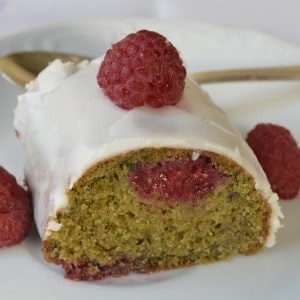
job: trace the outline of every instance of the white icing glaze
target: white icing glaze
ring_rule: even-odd
[[[117,107],[103,94],[96,81],[96,76],[102,59],[84,62],[77,66],[71,63],[63,64],[58,60],[54,62],[41,73],[36,80],[28,85],[28,91],[19,97],[18,105],[15,111],[15,127],[26,150],[27,158],[25,169],[26,177],[33,193],[35,218],[39,232],[42,237],[51,233],[52,230],[59,230],[60,226],[53,221],[58,210],[65,207],[68,202],[66,193],[88,168],[97,162],[127,151],[148,147],[157,147],[168,146],[194,149],[195,157],[202,150],[212,151],[229,157],[241,165],[254,177],[257,187],[272,206],[271,229],[266,245],[270,247],[275,243],[275,233],[281,225],[278,218],[282,216],[278,203],[278,196],[272,192],[269,184],[255,156],[237,130],[231,125],[223,111],[216,106],[205,92],[191,79],[187,78],[183,97],[176,106],[169,106],[158,109],[145,106],[129,110],[124,110]]]

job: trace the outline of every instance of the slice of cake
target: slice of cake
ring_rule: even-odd
[[[180,58],[173,54],[175,48],[160,35],[143,30],[130,36],[114,46],[105,57],[77,65],[54,61],[28,87],[28,91],[20,97],[15,113],[15,128],[27,154],[25,175],[33,197],[36,224],[43,243],[43,253],[46,260],[62,266],[66,272],[66,277],[78,280],[102,279],[108,276],[119,276],[134,272],[150,272],[221,260],[238,253],[253,254],[264,248],[273,246],[281,215],[277,200],[255,156],[237,130],[231,125],[223,111],[216,107],[207,94],[190,78],[185,76],[185,69]],[[121,67],[115,59],[107,59],[113,53],[122,58]],[[155,84],[163,82],[163,87]]]

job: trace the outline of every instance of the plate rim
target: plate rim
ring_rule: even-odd
[[[50,26],[52,28],[57,27],[64,26],[77,22],[77,20],[72,20],[72,22],[67,21],[62,23],[62,22],[55,23]],[[19,35],[22,35],[27,34],[32,32],[36,32],[36,29],[32,29],[21,32],[8,37],[11,38],[18,38]],[[263,36],[267,36],[270,37],[270,35],[264,33],[251,30],[246,29],[246,33],[247,32],[258,33]],[[49,30],[49,25],[46,25],[38,29],[39,31],[48,30]],[[142,19],[144,20],[146,18],[123,18],[123,20],[137,20],[135,21]],[[219,28],[221,27],[218,25],[210,24],[199,22],[202,24],[211,26],[212,25],[213,25],[214,29],[215,27]],[[242,28],[234,26],[234,30],[237,29],[242,31],[245,32],[245,30]],[[284,43],[286,43],[294,47],[295,45],[296,44],[284,41]],[[101,20],[108,19],[111,21],[115,18],[100,18]],[[67,288],[72,288],[72,284],[67,283],[65,284],[69,287]],[[86,22],[86,18],[82,19],[81,17],[79,20]],[[94,286],[90,286],[92,291],[95,291]],[[300,46],[296,45],[299,52],[300,54]],[[282,39],[278,39],[278,37],[275,37],[276,40],[278,40],[282,41]],[[62,276],[59,280],[65,280]],[[184,277],[183,282],[188,283],[185,279]],[[96,18],[91,18],[93,19],[98,19],[96,20],[100,19],[98,17]],[[102,288],[104,286],[98,286],[98,288]],[[4,38],[0,38],[0,43],[3,39]],[[1,43],[0,45],[0,54],[1,52]],[[18,252],[18,249],[15,249],[15,252]],[[211,266],[212,269],[216,266]],[[189,271],[194,273],[194,270]],[[102,294],[105,295],[107,291]],[[231,28],[232,30],[232,26],[228,26]],[[64,283],[62,283],[62,286],[64,286]],[[154,21],[157,22],[156,18]],[[222,29],[224,27],[222,26],[221,26]],[[150,20],[150,18],[148,19],[146,20]],[[151,289],[147,289],[148,291]],[[205,297],[209,298],[208,296]],[[90,18],[87,19],[90,20]],[[194,22],[195,21],[191,22],[194,23]],[[137,293],[140,294],[140,293],[141,292]],[[145,298],[149,299],[146,297],[145,297]],[[1,108],[1,103],[0,106]],[[50,276],[52,275],[51,273]],[[77,282],[76,285],[78,284]],[[169,287],[168,283],[167,284]]]

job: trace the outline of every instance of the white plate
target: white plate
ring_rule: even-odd
[[[226,262],[220,262],[150,275],[134,275],[119,279],[112,279],[96,282],[75,282],[64,279],[61,270],[44,263],[41,254],[41,244],[36,233],[32,232],[28,238],[18,246],[0,250],[0,290],[1,298],[14,300],[22,298],[31,299],[100,299],[164,299],[252,299],[295,299],[300,297],[300,262],[299,258],[300,248],[299,222],[300,218],[300,198],[292,201],[281,202],[285,216],[284,227],[278,234],[278,242],[275,247],[253,256],[237,256]],[[16,35],[0,40],[0,55],[14,51],[36,49],[61,50],[96,56],[100,56],[110,44],[130,32],[145,28],[159,31],[168,37],[181,51],[190,72],[199,70],[270,65],[300,64],[300,48],[265,34],[234,28],[217,27],[200,23],[134,19],[88,19],[42,28]],[[216,84],[203,86],[224,109],[244,134],[259,122],[272,122],[286,126],[291,130],[299,143],[300,139],[299,121],[300,113],[300,82],[265,82],[261,83]],[[23,91],[0,78],[0,163],[21,180],[24,158],[22,149],[14,134],[12,120],[17,94]]]

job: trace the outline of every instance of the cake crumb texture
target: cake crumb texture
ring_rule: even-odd
[[[194,149],[148,148],[125,153],[100,163],[87,171],[76,183],[68,193],[69,203],[67,207],[59,212],[55,221],[62,225],[60,229],[47,236],[43,243],[43,252],[47,261],[62,265],[66,272],[66,277],[77,280],[101,279],[110,276],[119,276],[134,272],[150,272],[181,267],[195,264],[223,260],[235,254],[253,254],[263,249],[269,230],[270,207],[256,189],[253,178],[234,162],[220,155],[203,151],[199,157],[209,158],[216,169],[223,173],[226,179],[221,181],[211,192],[195,202],[183,202],[167,203],[158,198],[153,201],[142,201],[129,183],[129,174],[137,164],[181,160],[192,160]]]

